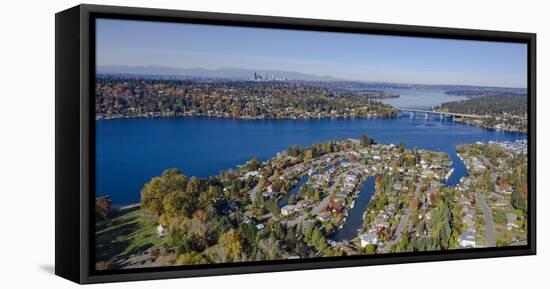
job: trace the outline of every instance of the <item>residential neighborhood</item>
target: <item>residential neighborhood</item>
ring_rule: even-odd
[[[289,259],[349,255],[504,246],[525,244],[527,236],[526,203],[526,146],[524,142],[497,142],[468,144],[457,147],[457,154],[468,170],[456,186],[449,186],[446,182],[455,169],[447,153],[413,148],[409,149],[403,144],[378,144],[365,136],[358,139],[331,141],[308,148],[292,147],[269,160],[264,161],[254,158],[236,169],[220,174],[220,186],[193,177],[189,179],[175,170],[169,171],[145,186],[142,195],[141,209],[145,214],[141,219],[156,231],[145,239],[156,239],[153,246],[142,251],[134,251],[110,265],[120,267],[153,266],[160,261],[179,265],[178,250],[203,249],[202,253],[210,259],[229,259],[221,243],[208,245],[209,227],[229,226],[232,238],[239,241],[239,257],[230,257],[236,261],[258,258]],[[167,195],[159,208],[147,194],[155,184],[178,179],[185,184],[185,190],[200,191],[198,208],[184,216],[181,210],[170,213],[172,204],[180,197]],[[198,241],[196,236],[186,241],[177,236],[192,236],[202,231],[206,237],[204,245],[189,243]],[[213,222],[206,215],[216,216]]]

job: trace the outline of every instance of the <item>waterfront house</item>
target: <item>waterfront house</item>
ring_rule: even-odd
[[[333,201],[339,203],[345,204],[347,199],[346,195],[338,194],[334,196]]]
[[[330,220],[332,216],[330,211],[326,211],[321,213],[317,216],[317,219],[322,222],[324,222]]]
[[[374,232],[369,233],[363,234],[358,237],[360,237],[361,247],[365,247],[368,245],[376,245],[378,242],[378,237],[376,233]]]
[[[330,205],[329,203],[329,206],[330,210],[334,213],[340,213],[342,211],[343,207],[341,203],[333,202],[332,201]]]

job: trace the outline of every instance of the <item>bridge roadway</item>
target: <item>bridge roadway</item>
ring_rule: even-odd
[[[417,113],[432,114],[436,114],[442,116],[460,117],[467,118],[485,118],[489,116],[484,115],[463,114],[461,113],[444,112],[427,110],[413,109],[397,109],[397,111],[402,112]]]

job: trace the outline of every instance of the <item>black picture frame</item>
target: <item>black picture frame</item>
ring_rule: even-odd
[[[529,255],[536,255],[536,45],[536,33],[525,33],[370,23],[232,14],[140,8],[91,5],[83,4],[58,13],[55,17],[55,86],[56,102],[55,127],[56,183],[55,206],[55,274],[78,283],[94,283],[234,274],[374,265]],[[107,18],[207,24],[304,30],[375,34],[524,43],[528,45],[528,195],[528,244],[524,246],[496,248],[484,248],[358,256],[218,264],[155,268],[151,269],[128,269],[99,272],[94,269],[94,211],[95,133],[94,129],[95,35],[95,18]]]

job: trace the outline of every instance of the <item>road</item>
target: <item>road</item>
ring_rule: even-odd
[[[260,186],[258,181],[258,184],[255,185],[254,188],[249,191],[249,199],[251,202],[255,202],[254,201],[256,195],[256,193],[258,190]]]
[[[489,247],[495,247],[496,243],[495,242],[495,233],[493,225],[493,219],[491,211],[487,204],[483,195],[482,195],[478,192],[476,192],[475,197],[476,197],[476,201],[479,205],[483,212],[485,220],[485,236],[488,248]]]
[[[335,189],[336,185],[335,183],[329,190],[325,197],[311,210],[311,215],[315,216],[321,213],[326,207],[329,203],[331,198],[331,194],[334,189]],[[294,219],[290,220],[286,222],[287,227],[291,227],[299,223],[303,222],[306,218],[308,214],[306,213],[302,213],[302,214]]]
[[[407,224],[410,217],[412,213],[409,206],[405,210],[405,215],[400,219],[400,223],[399,223],[394,235],[392,239],[381,248],[380,251],[384,253],[388,252],[390,248],[400,240],[402,232]],[[416,183],[416,187],[413,199],[418,199],[420,193],[421,185]]]

